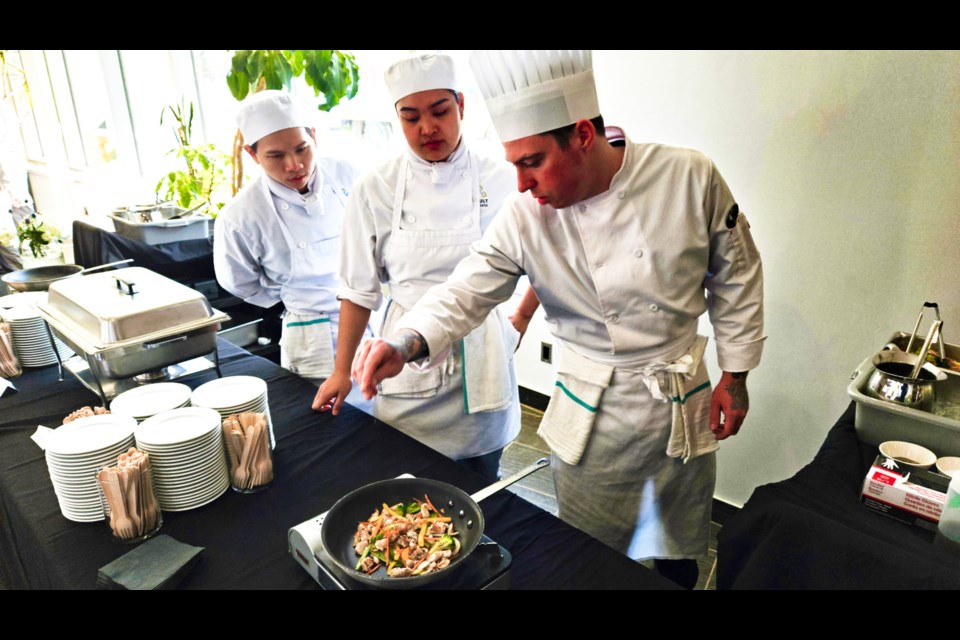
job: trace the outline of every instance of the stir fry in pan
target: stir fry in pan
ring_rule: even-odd
[[[451,519],[433,505],[425,494],[423,501],[413,497],[412,502],[389,505],[385,503],[366,520],[359,523],[355,537],[355,551],[360,557],[355,569],[370,574],[385,565],[388,577],[405,577],[421,575],[446,568],[459,553],[461,545]]]

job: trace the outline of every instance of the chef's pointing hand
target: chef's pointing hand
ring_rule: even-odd
[[[377,339],[367,340],[362,343],[355,356],[352,369],[352,377],[356,380],[365,399],[370,399],[377,394],[377,386],[383,379],[396,376],[401,372],[406,362],[419,359],[427,355],[426,343],[419,334],[411,330],[403,330],[392,340]]]
[[[724,371],[720,380],[712,395],[710,419],[710,428],[717,440],[722,440],[730,436],[737,434],[749,409],[749,400],[746,384],[747,371],[734,373]]]

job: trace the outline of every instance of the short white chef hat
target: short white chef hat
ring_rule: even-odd
[[[592,72],[592,50],[487,50],[474,52],[470,58],[470,64],[501,142],[504,143],[569,125],[583,119],[591,119],[601,115]]]
[[[277,90],[265,90],[254,94],[243,101],[236,115],[236,122],[242,133],[246,144],[251,145],[268,135],[281,130],[297,127],[313,127],[312,113],[306,104],[291,94]]]
[[[456,91],[458,87],[453,59],[448,55],[430,53],[406,57],[395,62],[384,72],[384,79],[391,98],[394,104],[403,98],[417,92],[438,89],[448,89]]]

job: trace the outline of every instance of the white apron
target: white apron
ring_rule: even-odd
[[[346,196],[334,190],[331,194],[324,195],[322,174],[318,173],[310,193],[305,197],[279,190],[270,192],[282,200],[281,206],[298,206],[303,208],[327,227],[326,237],[318,239],[314,236],[311,242],[296,236],[274,205],[275,221],[283,236],[289,250],[290,260],[288,277],[283,283],[283,287],[292,287],[303,281],[336,278],[339,261],[339,241]],[[289,309],[284,313],[281,340],[281,366],[305,378],[315,381],[325,379],[333,372],[338,313],[303,313],[296,309]],[[328,219],[324,197],[334,198],[336,206]]]
[[[399,376],[382,381],[375,403],[375,413],[382,420],[453,459],[463,459],[487,454],[507,445],[519,433],[519,399],[512,358],[518,334],[503,315],[494,311],[481,326],[453,345],[444,363],[425,372],[408,364]],[[480,184],[477,160],[470,154],[468,176],[459,179],[470,179],[471,205],[469,213],[461,217],[453,217],[463,207],[451,206],[451,228],[440,230],[412,230],[403,228],[403,216],[415,216],[416,212],[404,211],[407,175],[411,171],[408,157],[403,157],[394,196],[390,240],[384,248],[384,261],[391,276],[391,296],[380,335],[389,335],[401,317],[432,285],[442,281],[468,252],[470,245],[481,237],[480,212]],[[423,274],[428,271],[434,274],[432,281]]]
[[[716,470],[715,443],[709,433],[709,413],[711,389],[705,366],[701,361],[684,381],[687,392],[676,398],[660,394],[656,379],[672,391],[670,365],[661,364],[656,371],[612,367],[594,363],[563,348],[558,352],[560,365],[556,388],[540,429],[551,443],[552,465],[561,518],[637,560],[652,558],[673,559],[694,558],[706,554]],[[709,439],[694,458],[686,455],[689,450],[676,445],[677,438],[684,439],[676,427],[681,408],[688,428]]]

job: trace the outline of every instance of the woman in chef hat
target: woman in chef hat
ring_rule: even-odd
[[[515,191],[513,174],[508,164],[476,155],[468,149],[460,133],[464,106],[452,59],[447,55],[425,54],[399,60],[388,68],[384,77],[408,146],[403,153],[362,178],[355,186],[347,206],[342,237],[340,298],[341,302],[340,336],[334,374],[320,387],[312,407],[337,413],[351,387],[350,366],[371,312],[382,304],[381,283],[389,285],[389,298],[381,335],[389,335],[402,317],[431,286],[443,282],[490,223],[507,195]],[[512,357],[519,335],[503,315],[495,311],[479,328],[452,346],[445,365],[424,372],[409,364],[398,377],[384,381],[374,403],[374,416],[491,479],[496,478],[503,448],[520,432],[519,400]]]

